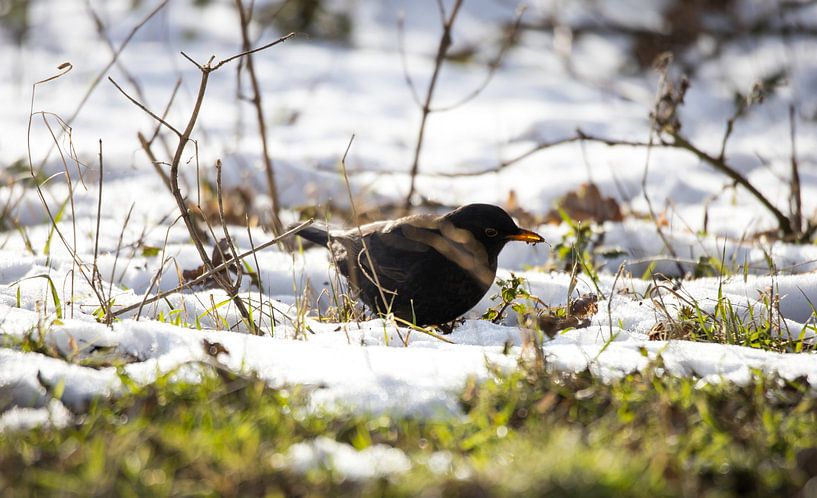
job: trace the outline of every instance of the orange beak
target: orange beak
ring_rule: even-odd
[[[544,238],[535,232],[523,229],[519,229],[517,233],[507,236],[507,240],[511,240],[522,241],[528,243],[537,244],[535,243],[545,242]]]

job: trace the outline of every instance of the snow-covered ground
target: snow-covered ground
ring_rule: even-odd
[[[0,54],[10,69],[0,74],[0,163],[6,167],[0,202],[21,225],[0,234],[0,333],[19,338],[38,327],[47,331],[46,340],[69,358],[107,347],[132,360],[124,371],[143,383],[179,366],[178,375],[196,375],[184,364],[209,359],[201,340],[220,343],[228,352],[217,359],[233,369],[253,372],[275,384],[296,383],[314,386],[313,401],[322,406],[438,416],[458,413],[457,395],[467,377],[487,378],[490,364],[512,369],[527,348],[527,333],[510,320],[498,325],[476,319],[491,303],[489,294],[444,342],[381,320],[336,324],[316,321],[317,310],[326,311],[332,270],[322,249],[312,248],[294,256],[272,247],[257,254],[262,291],[245,282],[245,297],[264,304],[264,337],[224,329],[212,306],[225,300],[223,292],[204,290],[173,295],[106,327],[92,316],[100,304],[50,223],[35,190],[18,180],[26,176],[29,110],[33,83],[57,73],[57,66],[67,60],[73,67],[65,76],[38,86],[32,109],[70,118],[93,81],[111,60],[111,52],[97,32],[85,1],[34,1],[29,42],[20,48],[5,39]],[[666,220],[663,230],[678,259],[695,262],[703,257],[723,259],[735,274],[682,282],[678,293],[711,309],[720,292],[741,310],[762,308],[763,293],[779,293],[783,335],[814,337],[812,303],[817,303],[817,248],[749,237],[775,227],[775,219],[753,197],[686,151],[658,149],[573,143],[547,149],[494,173],[453,178],[444,174],[494,168],[539,142],[571,137],[577,130],[623,140],[647,141],[657,75],[639,72],[621,76],[629,44],[615,37],[584,36],[570,47],[570,64],[560,57],[551,34],[525,32],[484,91],[470,103],[428,118],[417,189],[427,199],[450,206],[473,202],[505,203],[512,191],[525,211],[543,215],[559,197],[590,180],[632,213],[649,211],[641,186],[647,162],[646,193]],[[297,208],[349,204],[338,162],[352,134],[356,136],[347,161],[359,209],[403,200],[421,113],[405,81],[396,26],[401,11],[405,17],[405,63],[421,95],[425,91],[440,34],[435,1],[350,2],[355,25],[347,45],[299,37],[255,55],[285,221],[295,221]],[[105,162],[97,261],[106,292],[122,307],[141,301],[144,295],[178,286],[177,269],[193,269],[201,263],[177,215],[176,206],[139,146],[136,133],[151,134],[155,123],[103,78],[70,125],[79,164],[67,158],[74,194],[59,223],[60,231],[85,264],[94,260],[100,139]],[[796,104],[797,147],[805,215],[817,212],[817,146],[815,125],[817,68],[812,39],[794,35],[738,40],[698,67],[681,114],[685,133],[695,143],[717,156],[735,92],[750,93],[753,84],[780,69],[788,71],[783,87],[738,122],[726,151],[731,164],[787,213],[791,159],[789,104]],[[582,277],[575,293],[603,292],[592,326],[561,334],[543,346],[552,367],[564,370],[590,369],[602,376],[616,376],[643,367],[659,354],[672,374],[741,382],[758,369],[817,382],[817,363],[813,354],[781,354],[728,345],[648,340],[648,332],[662,316],[639,278],[654,257],[668,253],[652,222],[631,219],[603,224],[604,246],[627,254],[607,261],[597,289]],[[213,1],[205,8],[172,1],[137,32],[108,74],[135,96],[128,74],[137,81],[148,107],[161,113],[179,77],[182,84],[167,119],[181,129],[195,100],[200,72],[179,54],[180,50],[202,63],[215,53],[217,61],[240,51],[240,33],[232,1]],[[217,158],[224,162],[225,188],[245,187],[269,204],[252,107],[236,100],[236,62],[212,74],[196,132],[198,162],[189,146],[182,162],[187,185],[194,185],[197,161],[203,178],[213,183]],[[115,368],[92,369],[38,354],[0,347],[0,388],[4,392],[0,428],[68,420],[66,408],[46,394],[46,386],[63,386],[62,404],[77,409],[95,395],[116,393],[121,383]],[[484,60],[498,50],[501,23],[514,19],[513,2],[466,1],[455,28],[453,50],[475,46]],[[566,273],[536,271],[549,257],[548,246],[510,245],[500,257],[500,278],[512,271],[527,278],[531,292],[550,305],[565,304],[571,280]],[[63,166],[41,114],[35,114],[30,136],[31,157],[51,178],[43,189],[52,214],[70,197]],[[456,102],[480,85],[488,71],[483,63],[445,64],[433,101],[438,108]],[[158,2],[144,2],[134,11],[127,0],[91,2],[116,47]],[[589,6],[534,1],[524,15],[529,19],[583,19]],[[643,2],[619,2],[615,18],[652,25],[655,12],[644,12]],[[566,225],[534,227],[554,245],[565,236]],[[242,251],[251,247],[246,228],[235,226],[231,233]],[[229,326],[238,322],[236,310],[226,305],[217,310]],[[296,461],[319,458],[320,448],[303,446]],[[803,22],[815,22],[817,7],[799,10]],[[259,34],[258,45],[281,36],[268,28]],[[676,263],[659,260],[654,271],[673,272]],[[251,241],[257,245],[271,237],[254,227]],[[51,282],[63,306],[57,320]],[[677,309],[679,299],[666,295],[667,309]],[[614,275],[622,262],[634,277]],[[55,134],[60,130],[55,117],[45,114]],[[158,159],[169,162],[165,149],[157,144]],[[151,290],[152,280],[162,265],[166,270]],[[166,248],[156,255],[144,248]]]

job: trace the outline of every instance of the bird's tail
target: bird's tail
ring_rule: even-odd
[[[326,245],[329,241],[329,234],[326,229],[321,227],[309,226],[298,232],[297,235],[305,239],[320,245]]]

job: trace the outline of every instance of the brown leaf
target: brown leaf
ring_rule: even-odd
[[[520,206],[515,190],[511,189],[508,193],[508,197],[505,203],[505,210],[518,221],[520,226],[534,227],[542,224],[542,220],[541,215],[535,215]]]
[[[202,339],[202,345],[206,353],[210,356],[215,358],[219,354],[223,353],[229,355],[229,351],[219,342],[211,342],[206,339]]]
[[[188,270],[182,270],[182,276],[185,283],[192,281],[198,278],[206,272],[206,268],[204,264],[194,269]]]
[[[230,250],[228,241],[225,239],[221,239],[211,252],[211,260],[214,267],[218,267],[224,263],[232,260],[233,256]],[[207,272],[207,268],[204,264],[194,269],[182,271],[182,279],[187,283],[199,278]],[[236,272],[235,265],[230,265],[218,272],[226,279],[230,280],[230,271]],[[216,281],[213,275],[210,275],[199,284],[206,287],[215,285]]]
[[[623,217],[620,207],[615,199],[608,197],[603,197],[597,186],[592,183],[586,183],[579,186],[577,190],[568,193],[555,203],[571,218],[578,221],[592,221],[599,223],[606,221],[622,221]],[[553,209],[545,216],[545,221],[551,223],[561,223],[562,219],[558,209]]]
[[[570,314],[580,319],[587,319],[595,315],[598,311],[598,296],[592,293],[588,293],[581,296],[571,303]]]
[[[540,330],[552,338],[560,331],[569,328],[584,328],[590,326],[590,318],[598,312],[598,297],[593,293],[583,295],[571,303],[569,316],[564,316],[564,308],[550,308],[537,313],[530,313],[525,315],[522,320],[523,327],[532,328]]]

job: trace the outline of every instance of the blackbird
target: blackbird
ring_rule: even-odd
[[[339,270],[346,278],[354,294],[372,309],[380,313],[393,313],[396,317],[418,325],[441,325],[455,320],[478,303],[493,283],[497,268],[497,257],[507,242],[516,240],[531,243],[544,242],[543,238],[534,232],[519,228],[503,208],[486,204],[469,204],[441,216],[423,214],[372,223],[346,230],[328,230],[312,226],[301,231],[298,235],[315,243],[327,246]]]

